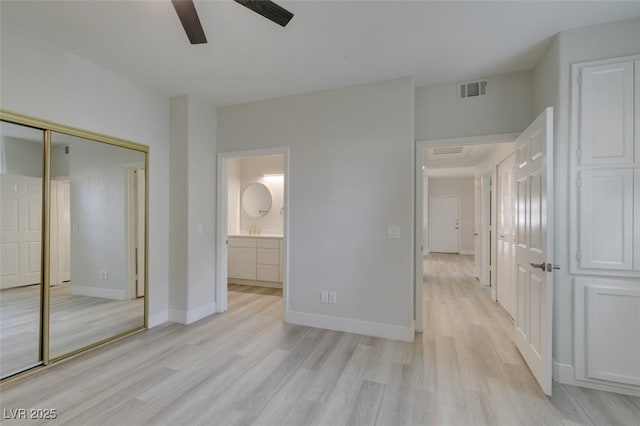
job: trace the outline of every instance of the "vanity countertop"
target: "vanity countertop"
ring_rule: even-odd
[[[268,234],[229,234],[228,237],[237,238],[278,238],[282,239],[284,235]]]

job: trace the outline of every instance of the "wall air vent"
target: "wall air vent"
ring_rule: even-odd
[[[459,146],[457,147],[446,147],[434,148],[433,151],[433,156],[439,156],[448,155],[461,154],[463,150],[463,147]]]
[[[487,94],[487,87],[488,83],[486,79],[477,81],[463,83],[459,85],[459,94],[460,98],[464,99],[469,98],[474,98],[484,96]]]

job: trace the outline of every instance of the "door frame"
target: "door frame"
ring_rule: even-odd
[[[461,246],[461,196],[453,194],[454,195],[429,195],[429,209],[427,214],[428,220],[428,242],[429,252],[434,251],[432,247],[432,233],[429,231],[432,227],[431,219],[433,206],[433,198],[455,198],[457,201],[457,216],[458,228],[457,245],[457,249],[456,253],[460,254]]]
[[[282,284],[283,296],[283,319],[286,319],[289,311],[289,295],[290,291],[289,276],[289,255],[290,251],[289,242],[289,207],[290,203],[289,188],[289,146],[278,147],[218,153],[217,164],[217,178],[216,227],[217,231],[216,246],[216,256],[217,266],[215,295],[216,299],[216,313],[226,312],[228,307],[227,274],[228,210],[228,174],[227,161],[234,159],[281,155],[283,156],[284,172],[283,202],[284,206],[283,215],[283,241],[284,245],[283,262],[283,280]]]
[[[455,138],[429,139],[416,141],[414,158],[415,158],[414,178],[415,182],[414,207],[414,242],[414,307],[413,305],[416,332],[423,332],[423,306],[422,302],[423,296],[422,286],[424,273],[423,268],[423,257],[422,248],[424,245],[423,233],[424,221],[423,201],[424,193],[424,182],[423,178],[424,168],[424,150],[427,148],[453,146],[478,145],[493,143],[502,143],[514,141],[519,135],[519,133],[504,133],[500,134]]]

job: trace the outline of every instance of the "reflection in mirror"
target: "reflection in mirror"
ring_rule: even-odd
[[[50,265],[51,269],[50,312],[50,358],[55,358],[140,327],[144,326],[144,293],[145,153],[54,132],[52,136],[51,159],[51,226]]]
[[[43,142],[43,131],[11,123],[1,122],[0,126],[0,376],[5,377],[27,369],[39,364],[41,360],[39,351],[40,333],[41,286],[42,188]]]
[[[265,215],[270,211],[272,203],[272,198],[271,193],[265,185],[261,183],[252,183],[245,188],[242,197],[242,208],[247,214],[253,217],[261,217]]]

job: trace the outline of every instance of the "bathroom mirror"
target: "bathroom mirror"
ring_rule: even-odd
[[[262,183],[252,183],[244,189],[242,197],[242,208],[250,217],[261,217],[265,215],[270,211],[272,203],[272,198],[270,190]]]

